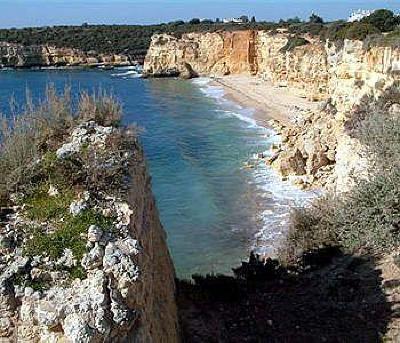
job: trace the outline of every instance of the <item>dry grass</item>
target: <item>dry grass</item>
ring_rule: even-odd
[[[69,127],[73,121],[73,117],[71,109],[71,104],[70,89],[65,89],[63,95],[57,95],[54,87],[48,86],[45,99],[35,106],[29,94],[27,94],[26,103],[20,114],[17,114],[14,106],[11,119],[1,116],[0,147],[0,196],[3,200],[9,191],[13,190],[15,186],[28,171],[29,164],[38,159],[42,151],[55,142]]]
[[[78,114],[81,119],[86,121],[88,120],[92,120],[96,121],[99,125],[108,126],[118,126],[120,123],[122,114],[122,110],[121,106],[112,95],[110,95],[101,90],[99,92],[94,94],[90,95],[86,92],[81,93],[79,104]]]
[[[78,108],[75,112],[72,105],[70,88],[66,88],[61,94],[57,94],[54,86],[47,86],[45,98],[35,105],[28,91],[25,104],[20,110],[15,106],[13,100],[11,107],[12,112],[11,119],[1,115],[0,122],[0,204],[6,204],[10,192],[14,192],[21,183],[28,178],[32,169],[32,164],[47,152],[55,150],[65,138],[72,126],[81,121],[95,120],[98,124],[107,126],[119,124],[122,112],[120,104],[111,96],[102,91],[94,94],[82,93],[78,104]]]

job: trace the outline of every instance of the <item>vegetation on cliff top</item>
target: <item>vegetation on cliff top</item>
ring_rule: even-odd
[[[347,22],[341,21],[326,23],[313,17],[312,16],[307,24],[298,20],[290,20],[281,22],[284,26],[288,28],[289,32],[297,34],[311,34],[315,36],[319,36],[323,39],[327,39],[335,41],[347,39],[356,40],[363,40],[372,35],[376,37],[371,43],[371,45],[390,45],[395,42],[391,40],[385,40],[381,38],[386,37],[386,33],[396,30],[400,24],[400,16],[395,15],[392,11],[383,9],[377,10],[369,16],[363,19],[359,22]],[[382,39],[377,39],[378,37]]]
[[[302,21],[298,18],[281,20],[277,23],[271,22],[256,22],[255,19],[243,24],[223,23],[219,21],[193,19],[188,22],[180,20],[164,24],[143,26],[139,25],[90,25],[86,24],[79,26],[59,26],[16,29],[0,29],[0,41],[4,41],[26,45],[49,45],[59,47],[75,48],[87,52],[94,51],[98,53],[119,54],[126,54],[138,59],[143,59],[150,44],[152,35],[156,33],[172,33],[178,36],[190,32],[213,32],[223,30],[228,31],[253,29],[258,30],[276,30],[280,28],[287,28],[291,33],[300,34],[310,34],[320,36],[324,39],[328,38],[332,40],[355,39],[363,40],[369,35],[392,31],[400,24],[400,18],[387,10],[378,10],[360,22],[348,23],[341,21],[325,23],[323,18],[313,14],[308,21]],[[379,40],[375,39],[374,43],[379,44]],[[387,43],[392,41],[383,41]]]
[[[77,126],[82,124],[86,127],[85,132],[96,134],[96,130],[87,124],[94,121],[96,125],[117,127],[121,119],[121,106],[113,97],[101,92],[90,95],[86,93],[81,94],[78,104],[73,105],[68,87],[59,95],[51,85],[47,90],[45,99],[35,104],[28,94],[26,103],[21,110],[15,109],[12,118],[3,117],[0,133],[0,189],[1,199],[0,206],[18,205],[22,220],[15,224],[15,231],[22,235],[21,246],[24,255],[31,257],[46,256],[55,261],[63,256],[68,248],[78,264],[64,269],[71,278],[86,276],[79,262],[87,251],[86,240],[88,228],[93,225],[106,232],[112,232],[115,218],[111,216],[107,217],[101,213],[94,202],[90,208],[87,204],[76,213],[71,211],[71,206],[82,197],[82,190],[89,191],[93,188],[100,192],[113,188],[114,192],[106,192],[110,195],[117,194],[123,178],[127,176],[121,172],[120,168],[127,168],[117,162],[115,168],[110,161],[120,155],[122,151],[133,151],[131,136],[123,136],[122,131],[116,130],[108,135],[104,148],[83,144],[80,151],[64,158],[58,157],[56,151],[66,143],[66,139]],[[43,289],[46,285],[39,280],[33,281],[25,275],[20,281],[27,286],[31,286],[35,289]]]
[[[30,179],[40,168],[34,162],[40,160],[44,155],[43,164],[47,163],[49,168],[46,175],[40,174],[44,180],[57,178],[57,182],[61,182],[75,173],[75,177],[79,177],[79,167],[68,161],[59,161],[57,165],[53,164],[55,150],[68,134],[70,129],[80,121],[94,120],[101,125],[118,125],[121,117],[121,108],[114,98],[101,91],[97,94],[90,95],[82,92],[76,111],[73,107],[70,93],[70,89],[66,88],[62,94],[58,94],[53,86],[49,86],[44,99],[35,105],[28,91],[26,103],[21,109],[12,104],[12,113],[11,117],[0,116],[0,199],[4,203],[10,193],[15,191],[20,186],[27,187]]]
[[[166,24],[142,26],[138,25],[93,25],[71,26],[60,26],[33,28],[13,29],[0,29],[0,41],[4,41],[26,45],[48,45],[62,48],[65,47],[79,49],[86,52],[95,51],[98,53],[119,54],[124,54],[132,56],[132,58],[142,59],[146,54],[151,41],[151,37],[156,33],[173,33],[179,35],[185,33],[197,31],[202,32],[212,32],[220,30],[238,30],[251,29],[268,30],[277,26],[273,23],[251,23],[240,25],[206,22],[189,22],[177,21]]]
[[[292,37],[291,39],[290,37],[287,43],[284,47],[280,49],[280,52],[285,53],[285,52],[294,50],[297,47],[306,45],[311,43],[309,41],[301,37]]]

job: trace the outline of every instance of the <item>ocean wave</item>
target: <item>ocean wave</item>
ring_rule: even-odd
[[[254,109],[248,108],[244,108],[240,105],[230,100],[225,97],[226,95],[223,87],[216,85],[209,84],[213,81],[209,78],[198,78],[192,80],[193,84],[197,85],[202,93],[206,96],[212,98],[221,106],[226,109],[220,110],[218,112],[222,111],[225,115],[233,116],[246,123],[249,124],[249,127],[262,129],[262,130],[266,129],[264,127],[259,125],[253,117]]]
[[[244,108],[238,104],[226,98],[223,87],[211,84],[212,80],[208,78],[199,78],[192,81],[200,90],[207,97],[213,98],[220,107],[216,112],[224,116],[235,117],[243,122],[247,123],[249,129],[253,129],[262,130],[264,139],[259,145],[268,147],[262,151],[257,151],[253,152],[250,163],[254,168],[248,170],[252,175],[252,181],[248,181],[257,189],[257,194],[260,210],[257,215],[258,220],[261,224],[259,229],[254,238],[254,242],[252,249],[261,254],[274,254],[280,243],[286,234],[290,223],[290,214],[292,209],[298,207],[305,206],[318,195],[318,193],[299,189],[289,181],[283,181],[276,171],[266,164],[264,160],[257,157],[260,152],[267,157],[272,155],[270,148],[272,144],[280,142],[280,138],[273,129],[267,128],[258,124],[256,120],[253,118],[254,110],[250,108]]]
[[[255,241],[252,248],[259,254],[270,255],[275,255],[277,250],[286,236],[290,223],[290,215],[293,209],[306,206],[315,198],[320,194],[318,192],[302,190],[293,185],[290,181],[283,181],[276,171],[262,163],[253,170],[253,176],[256,181],[256,187],[261,194],[266,195],[261,197],[260,206],[263,210],[258,214],[258,218],[262,223],[260,230],[255,234]]]
[[[122,73],[114,73],[110,75],[113,77],[141,77],[141,73],[140,75],[136,70],[129,70],[129,71]]]
[[[113,69],[118,70],[133,70],[137,71],[138,69],[138,67],[136,66],[119,66],[121,67],[116,67]]]

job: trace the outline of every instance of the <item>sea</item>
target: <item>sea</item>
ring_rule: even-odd
[[[82,90],[93,92],[101,89],[113,94],[122,104],[124,111],[124,123],[137,125],[141,130],[141,139],[152,179],[152,185],[162,223],[168,235],[168,242],[178,276],[187,279],[193,274],[228,273],[246,259],[251,251],[266,255],[274,255],[286,234],[291,210],[304,205],[315,197],[315,193],[300,190],[280,178],[263,160],[257,158],[260,153],[270,154],[271,145],[280,141],[273,130],[259,125],[253,117],[254,109],[242,107],[226,98],[222,87],[213,84],[211,79],[203,78],[187,81],[176,79],[143,79],[131,68],[117,68],[113,70],[14,70],[0,71],[0,112],[10,115],[10,99],[19,104],[24,103],[27,91],[35,102],[44,97],[46,88],[50,83],[60,92],[69,86],[75,101]]]

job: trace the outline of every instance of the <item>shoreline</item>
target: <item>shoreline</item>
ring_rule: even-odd
[[[276,131],[269,121],[276,120],[285,125],[291,126],[299,112],[309,110],[317,104],[295,95],[289,93],[287,89],[278,89],[254,77],[240,75],[227,77],[218,79],[210,78],[204,84],[198,83],[200,87],[207,85],[222,91],[206,92],[207,96],[215,99],[222,106],[226,106],[226,101],[240,106],[240,110],[233,110],[238,120],[250,123],[249,129],[253,129],[254,125],[260,129],[268,130],[263,139],[267,149],[263,150],[252,151],[252,156],[247,161],[251,167],[244,165],[241,169],[247,169],[252,175],[252,182],[256,191],[255,195],[258,199],[258,210],[254,213],[256,222],[260,225],[252,238],[249,250],[258,254],[264,258],[275,257],[286,235],[289,225],[290,208],[294,207],[303,206],[317,196],[315,190],[303,190],[295,186],[290,179],[283,180],[278,171],[266,164],[266,158],[272,156],[270,148],[275,143]],[[285,100],[284,104],[277,105],[276,99],[272,106],[266,103],[270,100],[271,95],[261,95],[265,98],[260,100],[261,92],[268,92],[272,89],[274,95],[280,94],[278,101]],[[258,83],[257,93],[245,92],[252,88],[248,85]],[[246,114],[247,109],[252,109],[252,115]],[[298,110],[292,110],[295,103]],[[222,98],[222,103],[218,100]],[[260,158],[260,154],[264,156]]]
[[[235,102],[244,107],[255,109],[254,118],[258,124],[264,127],[271,128],[270,120],[275,120],[286,126],[292,126],[295,119],[298,114],[303,112],[316,110],[320,103],[318,102],[312,102],[295,94],[286,88],[273,86],[270,82],[260,79],[256,76],[240,75],[227,76],[211,78],[211,84],[221,86],[224,90],[226,98]]]

